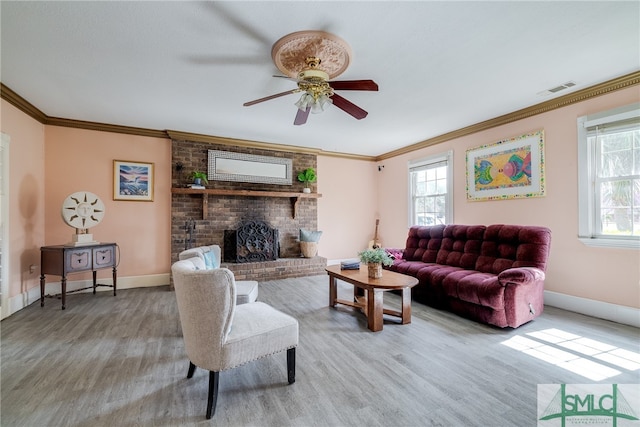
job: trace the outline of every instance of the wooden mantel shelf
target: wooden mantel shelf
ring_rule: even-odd
[[[174,194],[181,194],[202,195],[202,215],[203,219],[207,219],[208,209],[208,195],[219,196],[235,196],[258,197],[269,197],[290,198],[292,204],[293,214],[293,218],[296,218],[298,210],[298,204],[301,199],[317,199],[323,196],[318,193],[306,193],[288,192],[270,191],[248,190],[209,189],[176,188],[172,188],[171,191]]]

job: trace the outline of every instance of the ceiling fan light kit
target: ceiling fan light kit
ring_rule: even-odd
[[[301,97],[295,104],[300,111],[306,111],[309,107],[311,113],[317,114],[323,111],[326,104],[331,104],[332,102],[331,98],[327,95],[323,94],[316,99],[315,97],[308,93],[304,93]]]
[[[277,68],[285,75],[296,80],[298,88],[290,91],[280,93],[244,103],[245,107],[293,93],[302,92],[302,96],[295,104],[298,109],[293,125],[301,125],[306,123],[309,112],[318,113],[324,111],[325,106],[332,104],[359,120],[367,116],[367,112],[339,95],[335,94],[334,90],[354,90],[377,91],[379,86],[371,80],[337,81],[329,81],[344,72],[350,63],[351,49],[345,41],[337,36],[323,31],[301,31],[284,36],[272,46],[272,58]]]

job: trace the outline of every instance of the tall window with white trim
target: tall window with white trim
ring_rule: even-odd
[[[409,162],[410,200],[410,212],[409,225],[431,225],[451,223],[453,217],[452,194],[452,151],[446,153]]]
[[[579,176],[579,233],[581,240],[587,244],[614,246],[628,246],[637,247],[640,240],[640,103],[589,116],[578,118]]]

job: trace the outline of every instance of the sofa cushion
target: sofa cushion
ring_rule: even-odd
[[[404,258],[409,261],[436,262],[436,256],[442,240],[442,236],[445,226],[443,225],[429,227],[415,226],[410,228],[405,247]]]
[[[448,276],[455,272],[462,271],[467,271],[458,267],[436,264],[427,265],[420,269],[417,276],[420,283],[429,283],[430,286],[442,293],[443,283],[447,276]]]
[[[506,225],[489,225],[486,230],[480,253],[475,266],[475,270],[482,272],[497,274],[507,269],[515,267],[535,267],[545,271],[551,237],[549,229],[542,227]]]
[[[486,226],[449,225],[444,229],[442,242],[435,261],[440,264],[464,268],[465,269],[473,269],[479,256],[483,236]]]
[[[457,298],[464,301],[492,308],[498,310],[504,310],[504,287],[499,283],[498,279],[495,275],[486,273],[479,273],[471,270],[472,274],[466,275],[457,281]]]
[[[212,251],[205,251],[207,252],[203,252],[203,256],[205,263],[207,269],[210,269],[219,268],[219,261],[216,257],[214,252]]]
[[[420,269],[424,268],[427,264],[421,261],[412,261],[400,260],[395,262],[389,269],[396,272],[406,274],[413,276],[417,276],[416,275]]]
[[[321,231],[313,231],[304,229],[300,229],[299,234],[299,238],[300,242],[319,242],[321,236],[323,232]]]

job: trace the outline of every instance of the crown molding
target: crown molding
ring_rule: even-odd
[[[168,139],[167,131],[125,126],[77,120],[52,117],[47,117],[47,118],[44,124],[54,126],[75,128],[88,130],[108,132],[150,137]]]
[[[626,75],[547,101],[491,119],[475,124],[441,135],[377,156],[375,160],[378,161],[394,157],[475,133],[537,115],[596,97],[632,86],[640,84],[640,70]]]
[[[14,106],[26,114],[43,124],[45,124],[47,118],[46,114],[45,114],[1,82],[0,83],[0,98],[6,101]]]
[[[369,156],[327,151],[304,147],[212,136],[172,130],[157,130],[52,117],[48,116],[5,85],[0,82],[0,97],[43,124],[49,125],[127,134],[168,139],[186,140],[235,146],[256,148],[279,151],[303,153],[367,161],[379,161],[394,157],[475,133],[537,115],[629,87],[640,84],[640,70],[542,103],[475,124],[376,156]]]

